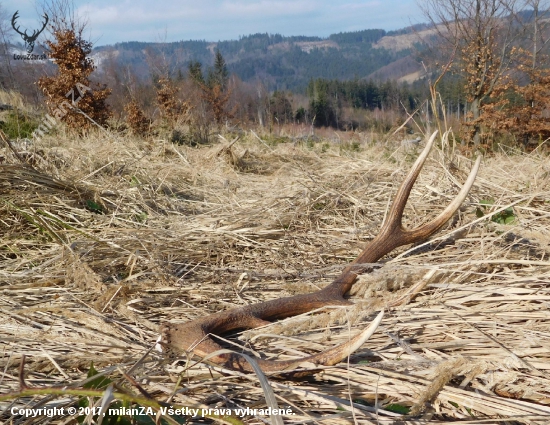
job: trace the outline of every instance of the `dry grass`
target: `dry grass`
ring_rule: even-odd
[[[166,360],[152,350],[160,321],[184,321],[227,308],[318,288],[328,284],[376,233],[387,210],[389,200],[417,154],[402,147],[362,145],[361,151],[352,153],[333,144],[330,149],[287,144],[270,146],[247,134],[225,151],[221,145],[196,149],[173,146],[160,139],[151,142],[110,137],[100,134],[83,139],[59,136],[43,138],[35,149],[35,171],[20,167],[10,151],[3,152],[8,162],[0,167],[0,394],[19,390],[18,370],[23,354],[28,358],[25,370],[27,384],[39,387],[79,387],[92,362],[129,392],[139,393],[120,373],[125,370],[155,398],[190,406],[263,408],[267,405],[258,378],[193,362]],[[550,422],[550,258],[550,163],[547,156],[536,153],[487,157],[469,197],[454,220],[429,244],[393,253],[384,266],[363,277],[351,292],[355,307],[318,312],[290,319],[238,336],[247,348],[272,358],[296,358],[340,343],[364,328],[382,307],[416,288],[419,294],[403,306],[387,313],[378,331],[347,363],[324,368],[307,380],[269,379],[280,407],[290,406],[295,414],[282,419],[287,423],[359,424],[422,423],[509,423],[544,424]],[[451,199],[469,171],[471,161],[448,150],[433,152],[412,193],[405,222],[412,226],[432,217]],[[517,222],[506,226],[475,215],[481,200],[495,200],[485,212],[512,207]],[[69,405],[75,398],[32,397],[14,399],[15,405]],[[10,403],[0,403],[0,420],[11,424]],[[418,416],[413,420],[395,412],[405,406]],[[246,423],[263,423],[270,418],[247,416]],[[31,423],[46,423],[48,418],[34,418]],[[56,423],[68,423],[69,418],[54,418]]]
[[[15,91],[11,90],[10,91],[0,90],[0,104],[5,104],[10,105],[15,108],[25,111],[29,109],[29,104],[24,101],[23,96],[19,93]]]

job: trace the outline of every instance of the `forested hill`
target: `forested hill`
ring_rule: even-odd
[[[189,61],[198,61],[206,65],[212,65],[215,50],[219,49],[226,61],[230,72],[235,74],[245,81],[261,80],[271,90],[304,90],[311,78],[342,79],[340,80],[368,78],[374,75],[378,78],[385,77],[374,73],[384,67],[384,73],[394,79],[405,77],[417,71],[409,66],[399,69],[392,69],[391,64],[395,62],[398,68],[400,63],[414,51],[413,44],[417,34],[410,28],[397,31],[387,32],[381,29],[370,29],[361,31],[333,34],[327,38],[300,36],[287,37],[277,34],[256,34],[242,37],[236,40],[214,42],[202,41],[185,41],[166,43],[127,42],[94,48],[94,55],[101,68],[114,58],[119,64],[128,65],[140,76],[146,78],[150,73],[150,63],[168,59],[170,71],[176,76],[186,74]]]

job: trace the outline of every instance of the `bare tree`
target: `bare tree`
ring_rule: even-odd
[[[453,70],[461,74],[465,82],[465,91],[469,104],[469,120],[472,127],[472,137],[476,146],[480,141],[480,120],[483,104],[488,101],[496,86],[511,68],[512,60],[511,52],[517,40],[524,32],[524,27],[518,20],[518,12],[526,5],[516,0],[421,0],[420,6],[424,15],[433,26],[437,35],[437,43],[446,47],[445,51],[456,52]]]
[[[81,37],[88,24],[88,20],[77,14],[73,1],[74,0],[48,0],[42,3],[42,9],[37,12],[41,14],[47,14],[49,17],[49,24],[47,27],[48,34],[47,41],[53,41],[56,31],[61,31],[72,30]]]
[[[538,0],[527,0],[526,4],[527,8],[531,9],[521,21],[523,22],[523,26],[527,29],[526,34],[526,39],[530,44],[532,55],[531,66],[533,70],[541,65],[539,58],[540,54],[545,52],[550,44],[550,35],[549,37],[550,24],[548,15],[550,10],[550,1]]]

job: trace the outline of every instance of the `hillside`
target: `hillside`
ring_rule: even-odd
[[[101,69],[105,64],[112,60],[126,66],[130,66],[139,77],[146,78],[150,75],[150,63],[157,65],[161,58],[166,58],[172,74],[185,73],[190,61],[198,61],[206,65],[212,65],[214,53],[218,48],[226,60],[230,72],[235,74],[244,81],[260,80],[272,90],[303,90],[311,78],[346,79],[375,77],[379,79],[387,79],[388,75],[375,73],[396,63],[390,74],[392,79],[398,79],[419,71],[421,66],[411,57],[415,41],[421,40],[423,33],[430,30],[409,29],[387,32],[381,29],[370,29],[361,31],[333,34],[326,38],[299,36],[287,37],[277,34],[256,34],[242,37],[237,40],[213,42],[205,41],[183,41],[167,43],[126,42],[94,48],[94,56]],[[407,65],[403,68],[403,59]]]

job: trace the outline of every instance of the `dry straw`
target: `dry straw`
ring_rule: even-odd
[[[26,355],[25,378],[30,386],[75,388],[81,385],[91,364],[114,380],[119,391],[138,394],[137,384],[155,400],[191,406],[266,409],[266,400],[259,377],[204,365],[183,355],[181,361],[165,360],[152,349],[161,320],[184,321],[228,308],[324,287],[379,229],[390,199],[417,153],[392,142],[382,147],[363,140],[359,153],[338,145],[288,143],[270,147],[251,134],[241,134],[237,142],[195,149],[172,145],[163,140],[145,141],[123,138],[113,141],[98,133],[82,139],[47,136],[31,148],[37,158],[33,169],[23,166],[7,148],[2,151],[8,162],[0,166],[0,395],[19,390],[18,367]],[[511,423],[544,424],[550,421],[550,258],[550,162],[545,154],[500,153],[485,159],[475,184],[460,213],[429,244],[397,252],[353,289],[354,307],[307,314],[239,335],[244,352],[282,359],[298,358],[348,340],[383,308],[405,298],[403,306],[387,312],[379,329],[346,363],[320,369],[308,379],[297,381],[267,376],[275,397],[269,403],[294,411],[283,423],[440,424],[459,419],[463,423]],[[404,223],[411,226],[432,218],[456,193],[472,162],[446,148],[432,154],[411,194]],[[67,405],[78,399],[78,396],[37,396],[1,401],[1,420],[10,424],[10,406]],[[244,417],[246,423],[265,423],[270,417]],[[503,225],[503,211],[515,219]],[[46,423],[48,418],[35,418],[33,423]],[[56,423],[66,423],[67,418],[54,418]]]

